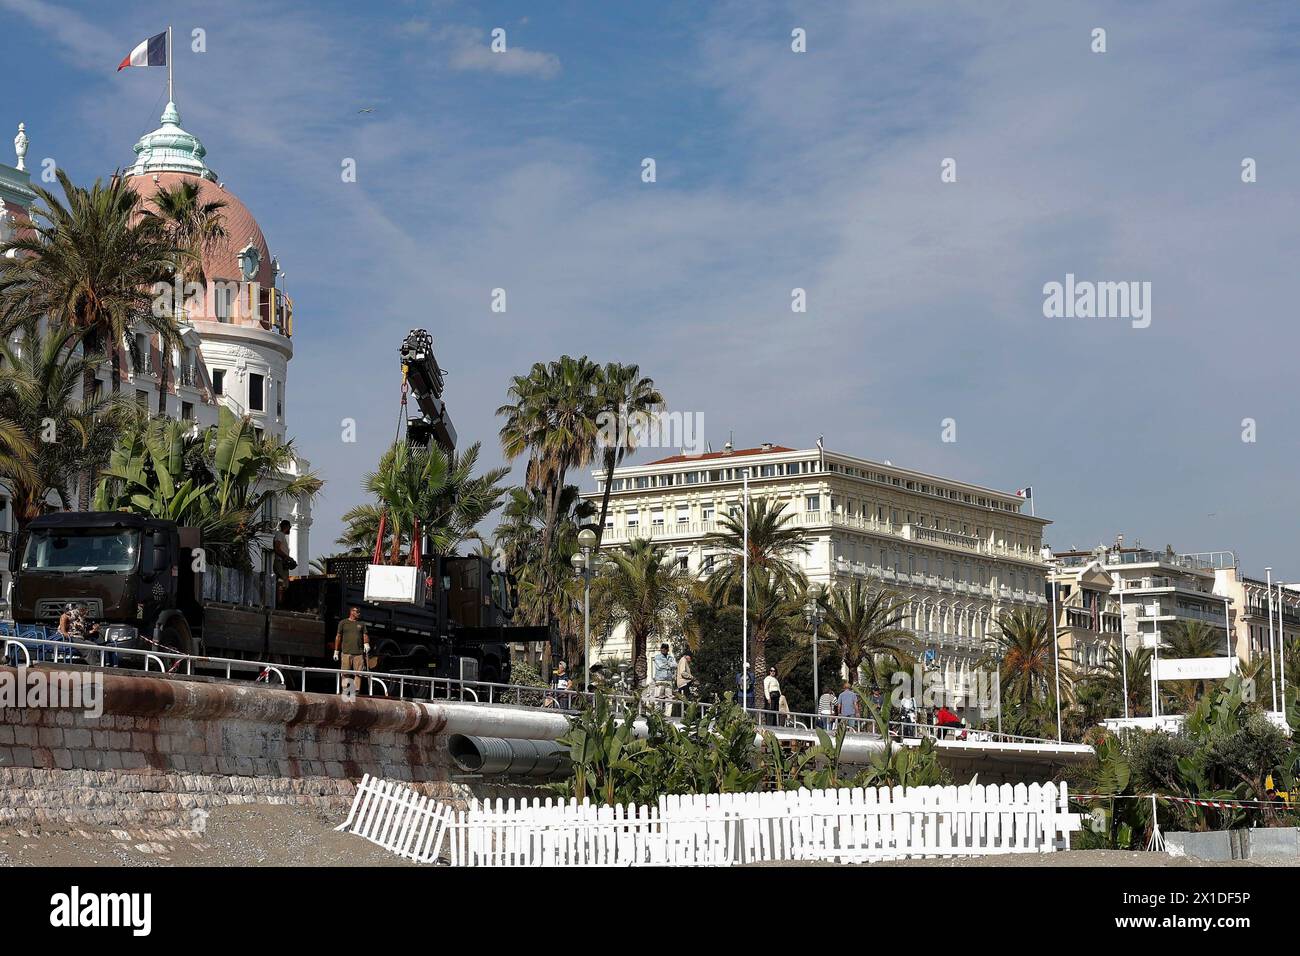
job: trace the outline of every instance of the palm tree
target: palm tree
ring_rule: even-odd
[[[581,590],[568,562],[577,549],[577,534],[594,512],[594,506],[581,498],[577,486],[567,485],[560,494],[554,545],[549,555],[544,557],[541,550],[541,529],[545,519],[546,499],[538,489],[516,488],[510,490],[502,514],[504,519],[494,532],[494,539],[518,585],[518,619],[530,624],[557,623],[564,639],[577,634],[581,623]],[[548,588],[543,581],[557,582]]]
[[[641,376],[639,366],[635,364],[626,365],[607,363],[600,372],[596,404],[597,415],[604,417],[605,427],[601,428],[597,443],[605,470],[603,493],[596,531],[599,541],[603,534],[608,513],[615,468],[636,448],[638,421],[663,407],[664,399],[650,378]],[[609,424],[614,425],[614,434],[609,433]]]
[[[400,441],[389,448],[380,461],[378,469],[365,477],[362,488],[376,500],[353,508],[341,516],[346,529],[336,543],[351,550],[364,553],[374,548],[382,515],[386,515],[383,548],[389,551],[390,561],[397,563],[404,547],[409,548],[416,521],[434,553],[449,554],[466,541],[477,537],[476,526],[497,507],[506,490],[499,483],[510,473],[508,468],[491,469],[479,476],[474,475],[481,447],[477,442],[461,453],[434,446],[419,448]]]
[[[113,397],[101,397],[87,404],[78,397],[86,368],[96,369],[104,358],[76,351],[77,331],[67,326],[52,328],[30,319],[23,324],[20,341],[0,341],[0,421],[9,425],[0,430],[0,459],[0,478],[9,489],[15,526],[20,538],[28,523],[46,511],[50,497],[55,495],[64,507],[69,507],[69,477],[89,463],[93,468],[106,461],[124,425],[134,413],[134,406]]]
[[[77,329],[89,352],[105,352],[110,359],[113,392],[121,390],[121,346],[128,332],[141,324],[171,342],[176,337],[175,320],[169,311],[154,308],[156,282],[167,282],[180,258],[188,255],[159,227],[157,218],[143,215],[140,197],[124,178],[115,175],[106,185],[97,179],[90,189],[75,186],[61,169],[56,172],[65,200],[38,186],[32,186],[39,200],[32,210],[33,227],[20,231],[0,248],[0,254],[11,252],[0,272],[0,336],[8,337],[29,319],[47,317],[52,323]],[[83,380],[83,397],[90,402],[94,386],[94,370],[87,367]]]
[[[1168,629],[1165,645],[1161,651],[1167,657],[1180,659],[1213,657],[1220,656],[1220,650],[1226,650],[1226,640],[1219,636],[1219,631],[1207,623],[1197,620],[1179,620]],[[1216,682],[1199,679],[1193,680],[1168,682],[1161,687],[1165,697],[1173,706],[1185,713],[1191,710],[1199,699]]]
[[[1128,712],[1130,716],[1149,715],[1149,681],[1152,658],[1152,651],[1144,648],[1123,652],[1118,645],[1112,644],[1107,648],[1107,657],[1101,668],[1088,676],[1087,682],[1102,688],[1113,716],[1123,716],[1124,710],[1125,687],[1127,684]]]
[[[722,551],[723,559],[710,575],[709,580],[715,599],[726,600],[739,593],[738,588],[742,577],[746,550],[746,523],[748,527],[748,563],[750,574],[762,571],[770,572],[781,586],[791,591],[802,590],[806,585],[806,576],[791,558],[796,554],[808,553],[809,548],[800,529],[788,526],[794,515],[785,514],[785,506],[765,498],[751,499],[745,519],[730,514],[721,520],[722,530],[709,535],[705,545]]]
[[[200,199],[200,187],[196,182],[188,180],[179,183],[172,190],[162,186],[150,199],[153,208],[144,210],[144,216],[153,220],[178,251],[173,266],[173,274],[185,287],[193,282],[205,287],[207,279],[203,265],[204,259],[226,235],[222,210],[228,205],[223,199],[204,201]],[[166,414],[166,394],[170,383],[171,363],[166,357],[174,343],[160,341],[160,350],[164,357],[159,375],[159,414]],[[186,321],[184,295],[173,299],[172,318],[177,326]]]
[[[541,492],[544,504],[540,549],[546,557],[539,568],[547,576],[541,583],[545,591],[554,583],[552,561],[555,533],[559,521],[560,501],[569,471],[585,466],[592,458],[598,429],[596,414],[600,369],[585,356],[574,358],[566,355],[548,364],[536,363],[527,376],[514,376],[508,389],[510,402],[497,410],[497,415],[506,418],[499,433],[503,451],[509,460],[528,455],[524,486]]]
[[[691,575],[666,555],[666,550],[647,539],[635,539],[626,545],[603,553],[603,560],[592,586],[593,614],[604,628],[624,624],[633,644],[633,662],[638,678],[644,679],[647,668],[647,653],[652,641],[665,641],[679,633],[688,611]]]
[[[802,627],[805,602],[805,591],[800,580],[792,583],[783,578],[776,569],[768,566],[751,572],[749,578],[750,586],[748,599],[749,636],[752,647],[749,657],[755,673],[761,678],[768,669],[767,648],[769,640],[776,636],[798,633]]]
[[[1054,657],[1052,630],[1046,616],[1038,609],[1015,609],[1002,615],[998,620],[994,648],[986,660],[998,667],[1003,699],[1010,698],[1023,714],[1032,714],[1054,699],[1058,659],[1060,663],[1060,680],[1062,697],[1068,692],[1071,675],[1066,667],[1067,657],[1062,651]]]
[[[901,625],[905,618],[907,602],[884,588],[871,589],[855,578],[848,587],[836,586],[823,593],[819,602],[826,611],[821,632],[835,641],[851,679],[856,680],[861,666],[866,662],[872,672],[869,676],[873,684],[883,687],[888,681],[888,674],[877,673],[880,665],[891,661],[898,669],[910,671],[915,660],[907,648],[913,639],[912,633]]]
[[[97,179],[90,189],[75,186],[61,168],[56,173],[64,194],[64,201],[39,186],[33,186],[38,200],[31,210],[32,225],[0,245],[0,338],[7,338],[31,319],[43,319],[78,332],[85,352],[108,357],[113,394],[120,392],[123,342],[130,331],[142,325],[169,343],[176,339],[175,320],[168,309],[155,308],[155,284],[167,282],[181,253],[153,218],[142,215],[140,196],[117,174],[106,185]],[[83,400],[88,406],[94,402],[96,367],[85,364],[82,377]],[[83,468],[79,505],[88,506],[93,472]]]

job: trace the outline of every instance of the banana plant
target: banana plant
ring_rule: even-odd
[[[268,501],[313,497],[322,485],[314,473],[291,474],[296,461],[291,444],[257,436],[249,419],[237,417],[223,406],[217,425],[201,431],[192,423],[162,418],[138,420],[123,436],[103,471],[93,500],[96,510],[122,510],[173,520],[179,525],[199,528],[209,556],[219,563],[248,568],[252,550],[271,530],[272,522],[263,518]]]
[[[646,748],[646,741],[634,738],[634,712],[628,708],[617,714],[603,693],[597,693],[594,704],[571,719],[569,729],[556,741],[568,748],[573,774],[566,791],[580,801],[592,797],[608,805],[633,802],[638,794],[641,772],[636,759]]]

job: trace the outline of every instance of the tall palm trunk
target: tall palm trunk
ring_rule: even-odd
[[[613,476],[617,465],[617,456],[614,449],[606,449],[604,458],[605,470],[605,479],[599,521],[596,531],[597,537],[597,548],[603,538],[611,497]]]
[[[170,349],[160,336],[158,344],[159,360],[160,367],[157,373],[159,398],[158,409],[158,414],[166,416],[167,412],[167,397],[171,382],[171,372]]]
[[[91,468],[82,468],[77,477],[78,487],[78,511],[90,511],[91,487],[94,477]],[[89,406],[95,401],[97,369],[88,365],[83,374],[83,406]],[[97,347],[100,336],[96,333],[90,333],[83,338],[81,344],[84,354],[98,351]]]

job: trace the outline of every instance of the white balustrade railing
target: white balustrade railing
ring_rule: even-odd
[[[915,858],[1051,852],[1069,848],[1071,833],[1081,828],[1080,814],[1069,812],[1066,785],[1053,783],[805,790],[661,797],[655,806],[607,806],[573,800],[473,801],[467,810],[452,810],[403,784],[366,777],[359,786],[347,819],[337,830],[355,833],[400,856],[423,863],[444,862],[456,866],[540,866],[729,865],[760,862],[803,861],[861,862]]]

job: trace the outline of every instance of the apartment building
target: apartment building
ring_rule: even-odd
[[[663,545],[682,566],[706,576],[719,558],[707,537],[722,528],[720,518],[741,513],[743,480],[748,472],[750,497],[771,499],[782,504],[810,548],[797,559],[811,582],[826,586],[861,579],[886,586],[908,601],[907,625],[915,633],[918,657],[946,674],[952,688],[982,655],[1000,613],[1015,607],[1045,606],[1045,565],[1040,555],[1043,528],[1051,522],[1024,512],[1025,501],[1013,494],[815,447],[799,449],[771,444],[737,450],[728,445],[722,451],[670,457],[617,469],[612,479],[610,508],[601,548],[614,548],[641,537]],[[626,659],[632,651],[618,632],[606,636],[593,658]],[[595,471],[596,490],[583,496],[599,504],[605,473]]]
[[[1232,602],[1216,592],[1216,575],[1237,567],[1236,555],[1230,551],[1178,554],[1170,547],[1157,551],[1123,545],[1089,551],[1070,551],[1058,553],[1054,558],[1061,569],[1096,564],[1112,578],[1115,584],[1114,594],[1125,646],[1131,651],[1144,646],[1152,646],[1157,637],[1163,642],[1172,626],[1179,622],[1198,621],[1224,632],[1231,628]],[[1226,653],[1227,639],[1225,632],[1224,647]]]
[[[1300,592],[1296,584],[1283,584],[1276,579],[1271,582],[1272,603],[1268,578],[1249,577],[1234,567],[1216,571],[1215,592],[1230,603],[1232,609],[1231,622],[1233,645],[1236,655],[1244,662],[1268,653],[1271,615],[1274,640],[1280,631],[1288,641],[1300,636]]]

